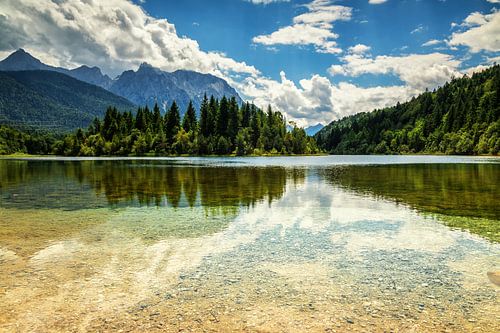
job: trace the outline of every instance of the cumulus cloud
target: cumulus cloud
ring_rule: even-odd
[[[368,52],[369,50],[370,52],[371,47],[363,44],[358,44],[354,46],[348,48],[348,52],[354,54],[363,54]]]
[[[360,112],[367,112],[406,101],[422,92],[427,88],[432,89],[443,84],[452,77],[463,75],[458,69],[461,63],[449,55],[440,53],[422,54],[412,54],[404,56],[381,56],[373,57],[366,55],[368,47],[358,47],[354,46],[347,55],[341,58],[342,64],[332,65],[328,71],[331,75],[356,77],[365,74],[388,75],[396,75],[404,84],[398,85],[367,87],[361,87],[349,82],[342,81],[334,84],[328,78],[316,74],[307,79],[300,80],[297,84],[287,78],[284,72],[280,72],[280,81],[259,77],[249,77],[239,86],[240,90],[258,105],[265,105],[270,104],[284,112],[289,119],[294,119],[298,124],[303,126],[315,124],[319,122],[324,123]]]
[[[368,0],[369,4],[382,4],[388,1],[386,0],[369,0],[369,2]]]
[[[307,79],[300,80],[298,85],[287,78],[284,72],[281,72],[280,81],[259,77],[250,77],[238,88],[258,105],[265,105],[270,104],[285,113],[289,119],[294,119],[301,126],[311,125],[319,122],[324,123],[360,112],[367,112],[408,100],[428,88],[432,89],[446,82],[453,76],[463,75],[458,69],[461,63],[449,55],[440,53],[424,54],[413,54],[405,56],[384,56],[370,57],[364,54],[370,49],[366,46],[362,47],[357,45],[349,49],[349,53],[341,58],[343,64],[332,65],[328,70],[331,75],[342,75],[354,77],[364,74],[397,75],[404,84],[387,86],[363,87],[347,82],[332,83],[328,78],[316,74]]]
[[[0,11],[0,52],[23,47],[50,64],[70,67],[82,64],[98,65],[108,73],[115,74],[138,65],[144,61],[165,70],[188,69],[206,73],[212,73],[223,77],[235,72],[250,75],[259,75],[259,70],[242,62],[238,62],[218,52],[203,52],[195,40],[178,36],[175,26],[166,20],[155,18],[149,15],[139,6],[125,0],[109,0],[101,2],[70,0],[49,1],[27,0],[3,0]]]
[[[459,76],[458,68],[461,62],[449,55],[441,53],[432,53],[430,54],[413,54],[402,56],[378,56],[374,58],[366,57],[362,55],[352,54],[344,56],[342,59],[344,63],[343,65],[335,65],[329,68],[330,74],[335,75],[344,74],[342,75],[358,76],[365,74],[381,74],[383,75],[392,74],[397,76],[411,88],[423,90],[427,88],[433,88],[447,81],[454,75]]]
[[[405,86],[392,86],[363,88],[350,83],[344,82],[333,84],[325,77],[316,74],[307,79],[300,80],[298,85],[286,78],[285,72],[280,72],[281,82],[269,79],[250,77],[246,79],[240,88],[243,93],[248,96],[258,105],[271,105],[285,113],[288,119],[292,119],[302,126],[312,125],[319,122],[324,123],[360,112],[366,112],[392,105],[400,101],[404,101],[417,94],[418,90]]]
[[[315,0],[304,6],[307,8],[307,12],[294,17],[292,25],[283,27],[269,34],[256,36],[252,40],[254,43],[266,45],[275,45],[279,44],[286,45],[313,45],[318,53],[340,53],[341,49],[337,45],[336,40],[339,36],[332,31],[334,21],[347,21],[351,19],[352,13],[352,8],[339,5],[333,5],[330,0]]]
[[[477,12],[471,13],[464,21],[461,26],[466,28],[467,30],[453,33],[448,43],[451,46],[457,46],[462,45],[468,47],[470,51],[476,53],[484,50],[485,51],[498,52],[500,49],[500,11],[494,10],[489,14],[484,14]]]

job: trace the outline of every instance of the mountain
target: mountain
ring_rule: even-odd
[[[325,126],[320,123],[317,124],[313,126],[310,126],[305,128],[306,134],[309,136],[313,136],[318,132]]]
[[[59,130],[69,130],[81,127],[87,127],[95,117],[103,117],[108,106],[115,106],[121,110],[135,110],[135,105],[123,97],[117,96],[102,88],[81,81],[67,75],[53,71],[36,70],[32,71],[22,71],[0,72],[0,123],[3,123],[40,128],[53,128]]]
[[[500,65],[495,65],[470,77],[457,78],[432,92],[426,92],[406,103],[368,113],[361,113],[332,122],[314,136],[322,149],[335,154],[357,154],[430,153],[461,154],[490,154],[495,155],[500,152]]]
[[[69,70],[61,67],[57,67],[46,65],[23,49],[19,49],[0,62],[0,71],[15,71],[38,70],[54,71],[68,75],[85,82],[99,86],[103,88],[108,89],[112,82],[111,78],[109,76],[102,74],[101,70],[97,67],[82,66],[75,69]]]
[[[166,110],[174,100],[178,105],[182,115],[185,111],[191,99],[192,100],[196,110],[199,110],[204,94],[220,99],[224,96],[229,97],[235,96],[239,105],[242,101],[235,89],[230,86],[226,81],[213,75],[184,70],[178,70],[174,72],[165,72],[144,62],[136,71],[129,70],[122,73],[113,83],[109,90],[114,93],[128,99],[138,105],[148,105],[152,107],[157,102],[161,109]]]
[[[110,86],[112,85],[113,81],[108,75],[103,74],[99,68],[94,66],[95,67],[89,67],[84,65],[75,69],[69,70],[68,76],[69,75],[79,80],[92,84],[99,86],[105,89],[109,90]]]
[[[0,62],[0,71],[11,71],[40,70],[53,71],[65,74],[85,82],[99,86],[131,101],[137,105],[148,105],[152,108],[156,101],[164,111],[169,107],[173,100],[177,102],[182,116],[186,109],[191,99],[197,111],[199,110],[204,94],[218,98],[235,96],[240,106],[242,101],[236,90],[229,85],[226,81],[210,74],[204,74],[192,71],[180,70],[173,72],[166,72],[145,63],[140,66],[137,71],[130,70],[125,71],[114,80],[102,73],[98,67],[82,66],[71,70],[63,68],[46,65],[22,49],[19,49]]]
[[[6,58],[0,62],[0,71],[13,71],[36,70],[48,70],[61,72],[64,71],[68,71],[63,68],[50,66],[43,63],[22,49],[18,49],[18,50],[11,54]]]

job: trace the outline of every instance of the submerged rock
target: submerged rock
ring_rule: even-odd
[[[498,286],[500,286],[500,271],[497,271],[493,272],[487,272],[487,275],[490,281],[494,284]]]

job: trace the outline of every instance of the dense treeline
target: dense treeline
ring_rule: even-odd
[[[332,153],[341,154],[357,154],[432,153],[457,154],[499,154],[500,147],[500,66],[496,65],[480,73],[455,79],[433,92],[426,92],[406,103],[368,113],[362,113],[347,117],[332,123],[319,132],[315,137],[320,147]]]
[[[30,130],[22,130],[4,125],[0,125],[0,155],[20,153],[29,154],[48,154],[52,152],[52,146],[56,141],[56,137],[52,134],[45,132]]]
[[[182,119],[175,100],[163,117],[157,104],[151,111],[148,107],[139,108],[134,116],[131,112],[120,112],[115,108],[109,107],[103,120],[96,118],[87,130],[80,129],[56,143],[53,148],[55,154],[70,156],[133,155],[170,155],[187,154],[191,155],[230,154],[242,155],[257,154],[294,154],[317,153],[318,149],[313,138],[307,136],[302,128],[294,127],[289,133],[286,128],[286,122],[281,112],[274,112],[269,106],[266,113],[252,104],[247,103],[239,107],[235,98],[222,97],[220,101],[213,97],[209,99],[205,96],[201,105],[199,120],[191,102]]]

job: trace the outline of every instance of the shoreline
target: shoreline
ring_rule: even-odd
[[[261,154],[257,155],[253,154],[247,155],[238,155],[234,154],[222,155],[190,155],[186,154],[178,155],[142,155],[138,156],[132,155],[111,155],[89,156],[77,156],[55,155],[39,155],[31,154],[18,153],[12,154],[0,155],[0,159],[23,159],[27,158],[42,159],[113,159],[165,159],[188,158],[244,158],[267,157],[271,158],[280,157],[322,157],[333,156],[352,157],[357,156],[384,157],[439,157],[480,158],[500,158],[500,155],[452,155],[437,153],[423,153],[401,154],[328,154],[324,153],[314,154]]]

